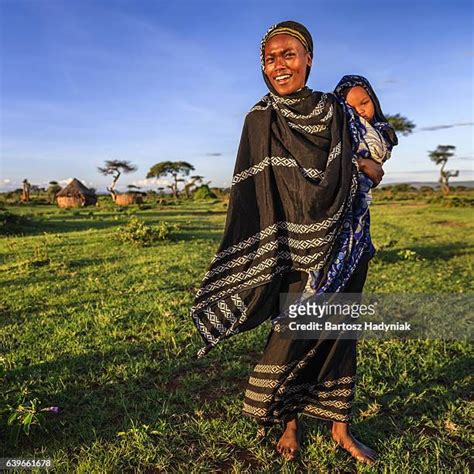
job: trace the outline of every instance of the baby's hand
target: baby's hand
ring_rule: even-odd
[[[382,165],[376,162],[371,159],[366,159],[362,158],[358,160],[359,170],[370,178],[374,183],[374,187],[378,185],[381,181],[384,174],[383,170]]]

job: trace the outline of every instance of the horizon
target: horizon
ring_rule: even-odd
[[[249,2],[178,2],[76,1],[52,0],[41,2],[4,0],[0,5],[1,47],[0,192],[19,188],[23,179],[44,188],[52,179],[63,186],[74,177],[101,193],[111,181],[96,171],[108,159],[128,160],[138,166],[138,172],[121,176],[116,189],[122,191],[132,184],[150,190],[170,183],[170,179],[144,179],[150,167],[161,161],[188,161],[211,187],[229,187],[245,114],[267,91],[261,76],[258,50],[260,39],[271,24],[290,18],[307,25],[315,41],[315,63],[307,85],[316,90],[331,91],[344,73],[364,74],[375,87],[385,113],[403,115],[417,124],[413,134],[399,137],[399,144],[386,164],[383,184],[438,181],[439,169],[427,156],[440,144],[456,145],[456,156],[448,161],[447,168],[461,171],[450,183],[474,180],[472,62],[472,3],[463,0],[450,3],[440,1],[400,2],[364,2],[364,9],[345,1],[293,2],[291,6],[283,2]],[[384,36],[366,39],[368,34],[383,25]]]

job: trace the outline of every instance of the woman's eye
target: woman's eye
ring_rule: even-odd
[[[273,60],[273,58],[266,58],[265,62],[268,63],[272,62]]]

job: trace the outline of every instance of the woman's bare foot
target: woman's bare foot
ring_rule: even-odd
[[[333,422],[332,431],[332,437],[335,442],[360,462],[367,464],[373,464],[377,458],[377,453],[373,450],[362,443],[355,438],[350,431],[348,423],[337,422]]]
[[[297,416],[293,416],[285,420],[285,427],[284,431],[277,444],[276,449],[284,458],[290,461],[295,459],[298,451],[300,447],[300,428]]]

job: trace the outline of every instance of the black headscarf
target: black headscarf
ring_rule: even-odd
[[[304,88],[290,95],[280,96],[272,91],[253,107],[246,116],[234,170],[224,235],[216,255],[202,281],[190,312],[194,322],[206,345],[197,354],[202,357],[223,339],[255,327],[278,312],[280,286],[284,274],[293,270],[306,271],[322,269],[329,259],[344,217],[352,205],[357,188],[357,170],[352,152],[350,137],[342,108],[334,96]],[[299,32],[303,32],[312,51],[312,40],[305,27],[297,24]],[[283,22],[275,26],[284,25],[295,22]],[[268,35],[268,31],[263,40],[263,45]]]
[[[306,51],[310,53],[312,59],[313,57],[313,41],[310,33],[303,24],[293,21],[285,21],[274,25],[268,29],[261,41],[260,52],[260,59],[263,77],[268,89],[275,94],[278,94],[271,84],[264,71],[265,65],[264,55],[266,42],[271,38],[279,34],[287,34],[294,37],[299,40],[304,47]],[[311,70],[311,66],[307,66],[305,81],[307,81]]]

